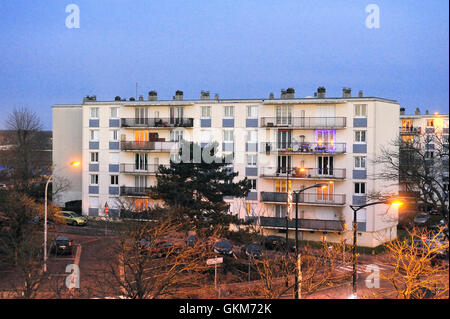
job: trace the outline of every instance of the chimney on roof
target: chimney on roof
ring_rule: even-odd
[[[148,100],[151,101],[156,101],[158,99],[157,95],[157,91],[153,90],[149,92],[148,95]]]
[[[345,88],[345,86],[342,90],[342,97],[345,98],[350,98],[351,96],[351,88]]]
[[[134,97],[130,97],[129,100],[130,101],[135,101],[135,98]]]
[[[294,99],[295,97],[295,89],[293,88],[289,88],[286,90],[285,97],[287,99]]]
[[[210,91],[201,91],[201,100],[210,100]]]
[[[325,98],[326,96],[326,91],[325,87],[322,86],[318,88],[317,91],[317,98]]]
[[[95,96],[91,96],[87,95],[84,99],[83,97],[83,103],[89,101],[96,101],[96,96],[94,95]]]
[[[405,115],[405,109],[406,108],[402,107],[400,109],[400,115]]]
[[[116,96],[115,99],[115,101],[121,101],[121,97],[120,96]]]
[[[286,97],[286,90],[282,89],[281,88],[280,99],[285,99]]]
[[[139,101],[143,101],[144,99],[142,95],[139,96]]]
[[[426,110],[425,114],[428,115],[429,115],[429,110]]]
[[[420,115],[421,113],[420,109],[418,106],[415,111],[415,115]]]
[[[269,99],[272,100],[274,99],[274,94],[271,92],[269,95]]]
[[[177,90],[175,94],[175,95],[174,99],[177,100],[183,100],[183,91]]]
[[[219,94],[216,93],[214,97],[215,100],[219,100]]]
[[[361,97],[359,98],[363,97],[363,91],[361,90],[359,90],[358,95],[358,97]]]

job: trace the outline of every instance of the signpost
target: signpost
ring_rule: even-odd
[[[216,292],[217,290],[217,264],[222,264],[223,262],[223,257],[217,258],[217,256],[213,259],[208,259],[206,262],[207,265],[215,265],[215,277],[214,282]],[[220,298],[220,294],[219,292],[219,296]]]

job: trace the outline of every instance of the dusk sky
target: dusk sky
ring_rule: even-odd
[[[325,86],[329,97],[341,96],[342,87],[351,87],[355,96],[362,89],[365,95],[395,99],[411,113],[418,107],[423,111],[448,113],[449,95],[449,5],[447,0],[347,1],[331,0],[317,1],[295,0],[188,1],[60,0],[17,0],[13,1],[1,0],[0,6],[0,124],[14,107],[29,107],[40,115],[45,129],[51,129],[51,105],[81,103],[85,95],[97,95],[97,100],[113,100],[116,95],[127,98],[135,96],[135,85],[139,83],[138,93],[147,96],[149,90],[157,90],[159,99],[171,99],[177,89],[183,90],[186,99],[199,98],[201,90],[210,90],[212,97],[216,92],[223,98],[267,98],[272,91],[279,98],[280,89],[295,88],[297,97],[313,96],[318,86]],[[80,29],[66,28],[66,6],[73,3],[80,7]],[[366,28],[366,6],[373,3],[380,7],[380,28]]]

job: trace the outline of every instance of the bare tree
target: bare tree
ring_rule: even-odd
[[[407,299],[440,298],[448,298],[449,285],[448,266],[440,258],[447,256],[449,247],[448,240],[444,240],[442,229],[434,233],[423,229],[415,228],[409,232],[408,235],[404,240],[397,240],[384,244],[388,252],[383,263],[393,269],[391,272],[384,272],[379,277],[387,280],[392,284],[392,288],[387,289],[379,295],[385,297]]]
[[[5,123],[7,129],[13,132],[12,138],[13,140],[14,148],[12,149],[10,163],[14,168],[15,179],[16,187],[26,187],[29,181],[33,178],[34,174],[33,171],[39,168],[39,164],[36,160],[35,152],[41,142],[39,138],[42,125],[39,116],[31,110],[26,108],[15,108],[8,116]]]
[[[448,177],[443,176],[444,171],[448,172],[449,164],[449,155],[448,140],[446,141],[441,133],[436,131],[435,133],[424,133],[416,135],[414,139],[405,141],[400,138],[394,141],[387,147],[383,147],[380,156],[373,162],[384,165],[384,169],[377,172],[378,173],[372,178],[390,181],[395,184],[399,183],[406,192],[416,195],[419,201],[441,213],[443,217],[448,218]]]

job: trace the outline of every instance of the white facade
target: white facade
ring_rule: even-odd
[[[151,100],[102,102],[86,100],[82,105],[82,141],[81,146],[83,215],[103,215],[106,202],[112,214],[118,214],[120,205],[132,205],[138,211],[152,204],[145,197],[145,188],[156,183],[154,173],[157,165],[169,165],[171,150],[176,152],[179,138],[203,144],[218,141],[220,154],[234,154],[233,170],[239,173],[238,177],[253,179],[255,188],[246,199],[226,199],[230,204],[230,211],[242,218],[255,217],[264,234],[277,234],[284,236],[286,209],[286,184],[294,191],[320,183],[329,184],[326,190],[314,188],[305,192],[299,203],[300,239],[308,240],[351,241],[353,213],[348,205],[365,203],[367,195],[374,192],[397,193],[399,188],[371,178],[380,169],[371,162],[380,152],[381,146],[386,146],[399,136],[398,124],[399,106],[395,101],[373,97],[255,99],[225,100],[214,99],[184,100],[177,94],[177,99],[166,101]],[[373,247],[396,237],[397,210],[387,205],[374,205],[358,212],[359,245]],[[59,125],[54,125],[54,136],[58,135]],[[294,238],[294,231],[290,224],[289,236]],[[295,204],[288,217],[294,218]]]

